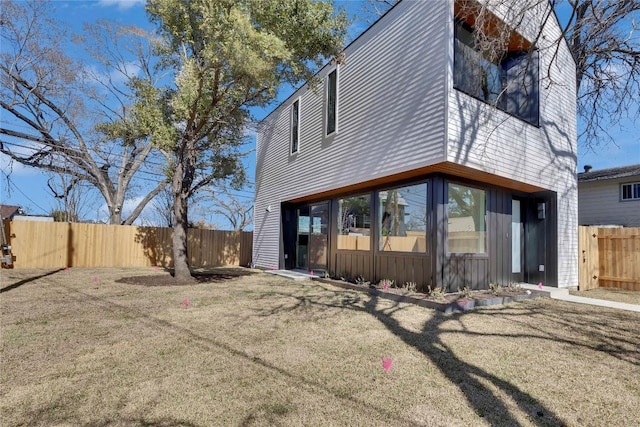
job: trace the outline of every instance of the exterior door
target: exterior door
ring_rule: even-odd
[[[523,207],[520,199],[512,199],[512,236],[511,240],[512,256],[512,280],[519,282],[524,281],[524,234]]]
[[[327,267],[328,253],[329,248],[328,243],[329,202],[318,204],[310,206],[310,229],[308,250],[309,270],[315,270],[326,271]]]
[[[326,271],[328,258],[329,202],[300,207],[296,210],[297,218],[296,253],[295,268],[310,271],[316,270],[321,271]]]

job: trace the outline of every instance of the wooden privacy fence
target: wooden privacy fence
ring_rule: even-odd
[[[579,231],[579,290],[587,290],[600,287],[612,287],[640,291],[640,228],[603,228],[580,226]]]
[[[7,237],[12,249],[15,268],[96,267],[130,267],[159,266],[166,267],[172,265],[172,228],[165,228],[75,223],[23,221],[4,221],[4,224]],[[239,265],[246,266],[250,264],[252,253],[252,232],[240,232],[211,230],[189,229],[187,234],[190,265],[196,267],[231,265]]]

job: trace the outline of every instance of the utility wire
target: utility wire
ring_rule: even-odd
[[[31,150],[36,151],[39,149],[32,147],[12,142],[2,141],[2,143],[11,146]],[[139,169],[138,172],[164,179],[166,176],[164,174],[143,169]],[[167,165],[154,162],[147,160],[143,161],[143,165],[151,164],[152,165],[156,165],[162,167]],[[68,157],[70,158],[84,160],[84,157],[77,155],[63,154],[62,156]],[[158,182],[147,178],[143,178],[139,177],[141,179],[153,182]],[[253,182],[247,182],[247,185],[254,186]],[[118,156],[118,154],[110,154],[113,155]],[[100,150],[93,150],[98,152]]]
[[[9,185],[10,186],[17,191],[39,209],[43,214],[47,215],[47,213],[45,209],[40,206],[35,202],[28,196],[19,188],[18,188],[16,184],[12,182],[10,176],[3,171],[2,173],[4,174],[7,181]]]

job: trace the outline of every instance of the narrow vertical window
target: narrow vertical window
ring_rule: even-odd
[[[291,128],[291,154],[294,154],[298,152],[299,140],[299,100],[296,100],[292,106],[292,112],[291,121],[292,119]]]
[[[337,89],[338,81],[337,70],[333,70],[328,76],[327,85],[327,108],[326,133],[327,135],[331,134],[335,132],[337,127]]]

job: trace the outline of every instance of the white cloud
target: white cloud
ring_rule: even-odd
[[[120,10],[126,10],[132,7],[137,5],[141,5],[145,3],[145,0],[99,0],[98,5],[106,7],[116,6]]]

